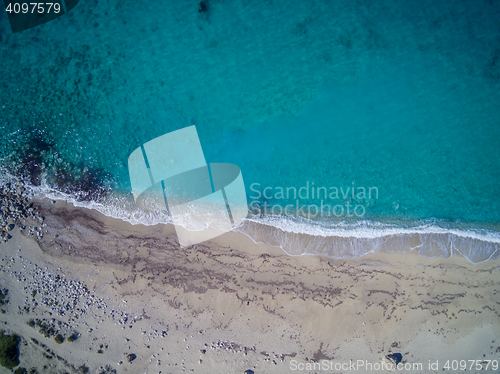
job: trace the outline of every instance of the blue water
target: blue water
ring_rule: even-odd
[[[500,3],[495,1],[365,1],[208,1],[208,13],[198,13],[199,1],[130,3],[89,1],[79,3],[67,16],[13,35],[6,16],[0,18],[0,58],[4,78],[0,83],[1,164],[15,174],[23,175],[42,192],[76,199],[108,214],[135,222],[153,223],[162,218],[137,212],[130,198],[127,159],[132,150],[157,136],[195,124],[208,162],[232,162],[241,168],[254,216],[242,230],[256,240],[282,246],[287,252],[350,256],[388,248],[387,240],[399,239],[391,246],[419,251],[428,257],[450,255],[456,249],[475,263],[498,256],[500,236]],[[287,205],[320,206],[322,200],[315,197],[281,199],[276,193],[278,188],[298,189],[311,184],[328,189],[376,188],[377,196],[365,197],[348,193],[322,202],[333,207],[360,206],[357,216],[345,214],[301,217],[303,212],[290,211],[288,218],[275,213]],[[264,203],[276,210],[263,211]],[[272,195],[262,196],[267,186]],[[351,250],[336,250],[345,244]]]

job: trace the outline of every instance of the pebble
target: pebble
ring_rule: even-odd
[[[14,182],[8,182],[0,185],[0,241],[5,242],[11,239],[13,237],[7,233],[13,230],[16,224],[19,225],[21,230],[24,230],[26,227],[24,223],[26,219],[31,218],[37,221],[41,224],[44,222],[44,217],[39,215],[39,212],[35,211],[33,204],[29,202],[30,195],[23,182],[19,181]],[[30,227],[29,232],[30,235],[36,235],[36,239],[41,239],[44,235],[39,231]]]

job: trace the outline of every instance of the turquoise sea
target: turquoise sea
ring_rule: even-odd
[[[500,257],[500,1],[425,1],[234,0],[180,1],[137,2],[82,0],[67,15],[26,31],[12,33],[5,12],[0,18],[0,57],[2,72],[0,83],[0,156],[4,174],[20,175],[32,185],[34,193],[55,198],[63,198],[133,223],[153,224],[170,220],[163,214],[138,210],[131,195],[127,161],[131,152],[145,142],[172,131],[195,124],[207,162],[229,162],[240,166],[251,210],[247,220],[237,229],[257,241],[279,246],[291,254],[319,254],[337,258],[354,257],[381,250],[397,252],[416,251],[426,257],[463,255],[473,263]]]

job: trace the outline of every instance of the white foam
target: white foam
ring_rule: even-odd
[[[167,224],[172,222],[170,217],[165,212],[159,211],[145,211],[137,207],[133,199],[132,195],[127,195],[109,194],[102,201],[88,200],[84,200],[77,194],[71,194],[59,191],[50,187],[43,183],[39,186],[33,186],[29,187],[31,197],[42,198],[47,198],[53,200],[67,201],[77,207],[81,207],[89,209],[93,209],[107,216],[125,221],[135,225],[140,224],[148,226],[159,224]]]
[[[322,255],[334,258],[356,258],[372,252],[384,251],[393,252],[403,252],[415,251],[426,257],[449,257],[455,253],[463,256],[473,263],[483,262],[500,256],[500,232],[479,228],[468,227],[458,228],[449,223],[433,220],[387,222],[365,220],[352,222],[317,221],[299,217],[268,216],[262,217],[255,216],[247,219],[234,230],[245,234],[255,242],[281,247],[289,255]],[[152,225],[173,223],[166,212],[148,212],[136,207],[132,195],[110,193],[101,201],[82,201],[80,197],[58,191],[42,183],[42,186],[31,187],[31,196],[36,197],[67,201],[78,207],[96,210],[105,215],[134,224]],[[190,225],[189,229],[195,231],[205,228]]]
[[[317,221],[300,217],[264,216],[266,217],[253,217],[246,220],[248,221],[280,229],[287,233],[311,235],[319,237],[368,238],[379,238],[391,235],[410,234],[453,234],[459,237],[476,239],[496,243],[500,243],[500,232],[483,229],[469,228],[464,230],[440,226],[449,224],[432,219],[413,222],[406,222],[407,226],[403,226],[403,221],[399,224],[387,222],[364,220],[352,222]]]
[[[301,218],[279,217],[255,217],[248,220],[236,230],[245,234],[258,243],[265,243],[282,248],[285,252],[291,255],[321,255],[334,258],[355,258],[379,251],[404,253],[414,251],[425,257],[431,258],[438,257],[450,257],[454,254],[463,256],[473,263],[480,263],[500,256],[500,233],[491,230],[471,228],[459,229],[451,227],[451,224],[432,220],[413,222],[389,223],[364,220],[355,222],[319,222]]]

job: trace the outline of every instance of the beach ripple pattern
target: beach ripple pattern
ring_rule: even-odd
[[[236,165],[224,163],[213,163],[207,164],[195,126],[191,126],[165,134],[156,138],[135,149],[129,156],[128,167],[133,196],[137,205],[145,210],[166,212],[172,219],[180,245],[184,247],[211,239],[224,233],[239,225],[248,214],[247,197],[240,168]]]

